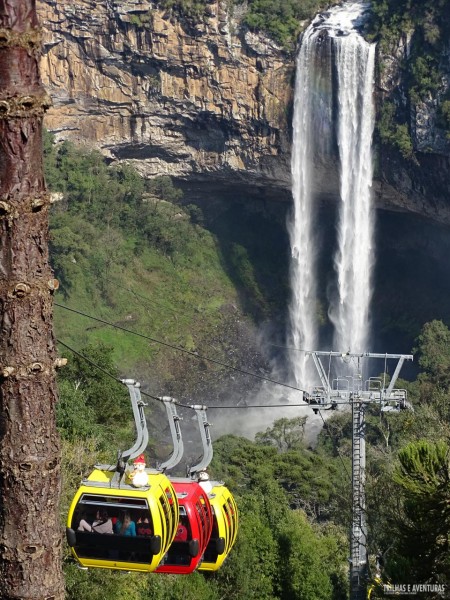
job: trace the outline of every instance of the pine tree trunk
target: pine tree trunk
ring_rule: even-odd
[[[39,60],[41,41],[35,8],[35,0],[0,0],[0,599],[64,599],[64,587],[61,566],[61,546],[62,536],[58,513],[60,490],[60,446],[55,421],[56,388],[55,383],[55,345],[52,329],[52,292],[54,281],[48,261],[48,220],[49,198],[45,188],[42,160],[42,119],[49,102],[40,81]]]

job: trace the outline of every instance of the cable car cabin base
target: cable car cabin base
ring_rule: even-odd
[[[115,471],[95,469],[87,479],[83,481],[73,500],[69,511],[66,534],[68,543],[74,556],[81,566],[91,568],[106,568],[122,570],[151,572],[155,570],[172,543],[178,523],[179,506],[175,490],[167,477],[160,473],[148,473],[149,486],[138,489],[123,482],[123,478],[118,478]]]
[[[107,534],[101,534],[76,531],[76,548],[78,557],[82,559],[83,566],[90,567],[111,568],[132,571],[141,571],[150,572],[149,566],[152,562],[155,554],[159,554],[161,546],[161,538],[158,536],[153,536],[149,539],[145,537],[136,536],[132,537],[123,536],[118,543],[112,543],[111,536]]]

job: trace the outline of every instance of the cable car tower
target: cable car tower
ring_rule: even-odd
[[[407,401],[406,390],[394,387],[405,360],[413,360],[413,356],[401,354],[346,353],[319,351],[310,351],[305,354],[312,357],[322,385],[314,387],[311,394],[304,394],[304,398],[316,414],[321,410],[337,409],[339,404],[347,404],[351,406],[352,414],[352,521],[350,537],[350,600],[365,600],[367,591],[368,563],[366,540],[367,534],[365,491],[366,450],[365,445],[365,412],[368,404],[379,404],[381,412],[399,412],[405,409],[413,409]],[[322,357],[328,357],[330,365],[332,357],[341,358],[347,363],[354,362],[357,368],[348,369],[349,375],[330,380],[330,368],[326,371],[322,362]],[[363,359],[385,359],[384,377],[371,377],[363,382],[361,363]],[[394,358],[397,362],[393,375],[389,381],[386,375],[386,362]]]

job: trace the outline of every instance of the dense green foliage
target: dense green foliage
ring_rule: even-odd
[[[436,582],[444,583],[450,581],[450,562],[449,543],[450,521],[450,446],[444,441],[432,443],[423,440],[406,445],[399,453],[399,463],[394,474],[394,481],[399,484],[404,501],[402,508],[402,518],[398,531],[397,543],[401,560],[395,560],[397,570],[403,570],[407,561],[407,569],[417,580],[424,581],[431,578]]]
[[[228,0],[230,14],[239,12],[243,24],[253,31],[262,31],[279,44],[286,49],[292,50],[302,29],[302,21],[310,19],[321,9],[338,1],[325,2],[321,0]],[[175,10],[190,19],[197,21],[207,14],[207,7],[209,3],[207,0],[160,0],[159,5],[164,8]]]
[[[425,99],[434,98],[438,101],[438,124],[450,134],[450,122],[447,91],[443,86],[443,62],[450,33],[450,0],[373,0],[372,5],[372,16],[370,38],[379,40],[384,53],[390,53],[401,38],[408,47],[406,62],[403,66],[406,74],[406,91],[409,105],[414,105]],[[380,123],[380,135],[382,140],[396,146],[405,158],[412,158],[412,144],[406,122],[408,107],[405,116],[390,103],[386,103],[382,108]]]
[[[404,158],[409,159],[413,157],[413,145],[412,140],[409,134],[407,123],[399,123],[396,114],[395,103],[386,100],[381,107],[377,127],[380,137],[383,142],[391,144],[398,149]]]
[[[246,2],[248,9],[242,21],[252,30],[261,31],[266,33],[282,46],[288,48],[292,48],[297,39],[301,29],[301,21],[311,19],[318,11],[329,3],[325,3],[321,0],[249,0]],[[243,0],[236,0],[237,5],[243,3]]]
[[[236,290],[224,268],[220,250],[214,237],[201,224],[202,216],[199,208],[179,205],[180,193],[167,178],[146,182],[130,167],[109,167],[98,152],[79,149],[69,143],[54,147],[49,136],[45,148],[47,181],[52,193],[59,193],[61,198],[51,216],[51,234],[50,247],[52,264],[61,286],[55,300],[60,303],[156,338],[191,350],[213,331],[218,332],[226,326],[227,318],[218,308],[237,302]],[[170,351],[157,344],[150,345],[142,339],[123,335],[120,343],[116,343],[118,332],[58,307],[55,314],[58,335],[63,342],[80,347],[95,339],[114,347],[114,359],[123,377],[132,363],[146,369],[151,361],[160,361],[160,371],[171,377],[169,371]],[[193,329],[197,332],[195,345],[191,337]]]

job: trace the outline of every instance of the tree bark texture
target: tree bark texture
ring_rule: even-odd
[[[48,261],[48,213],[50,202],[44,183],[42,147],[42,122],[49,100],[41,84],[39,70],[41,39],[35,9],[35,0],[0,0],[0,599],[5,600],[15,599],[58,600],[65,598],[61,562],[61,548],[62,534],[58,512],[60,493],[60,445],[55,422],[56,387],[55,382],[55,365],[56,351],[52,325],[54,280]]]

